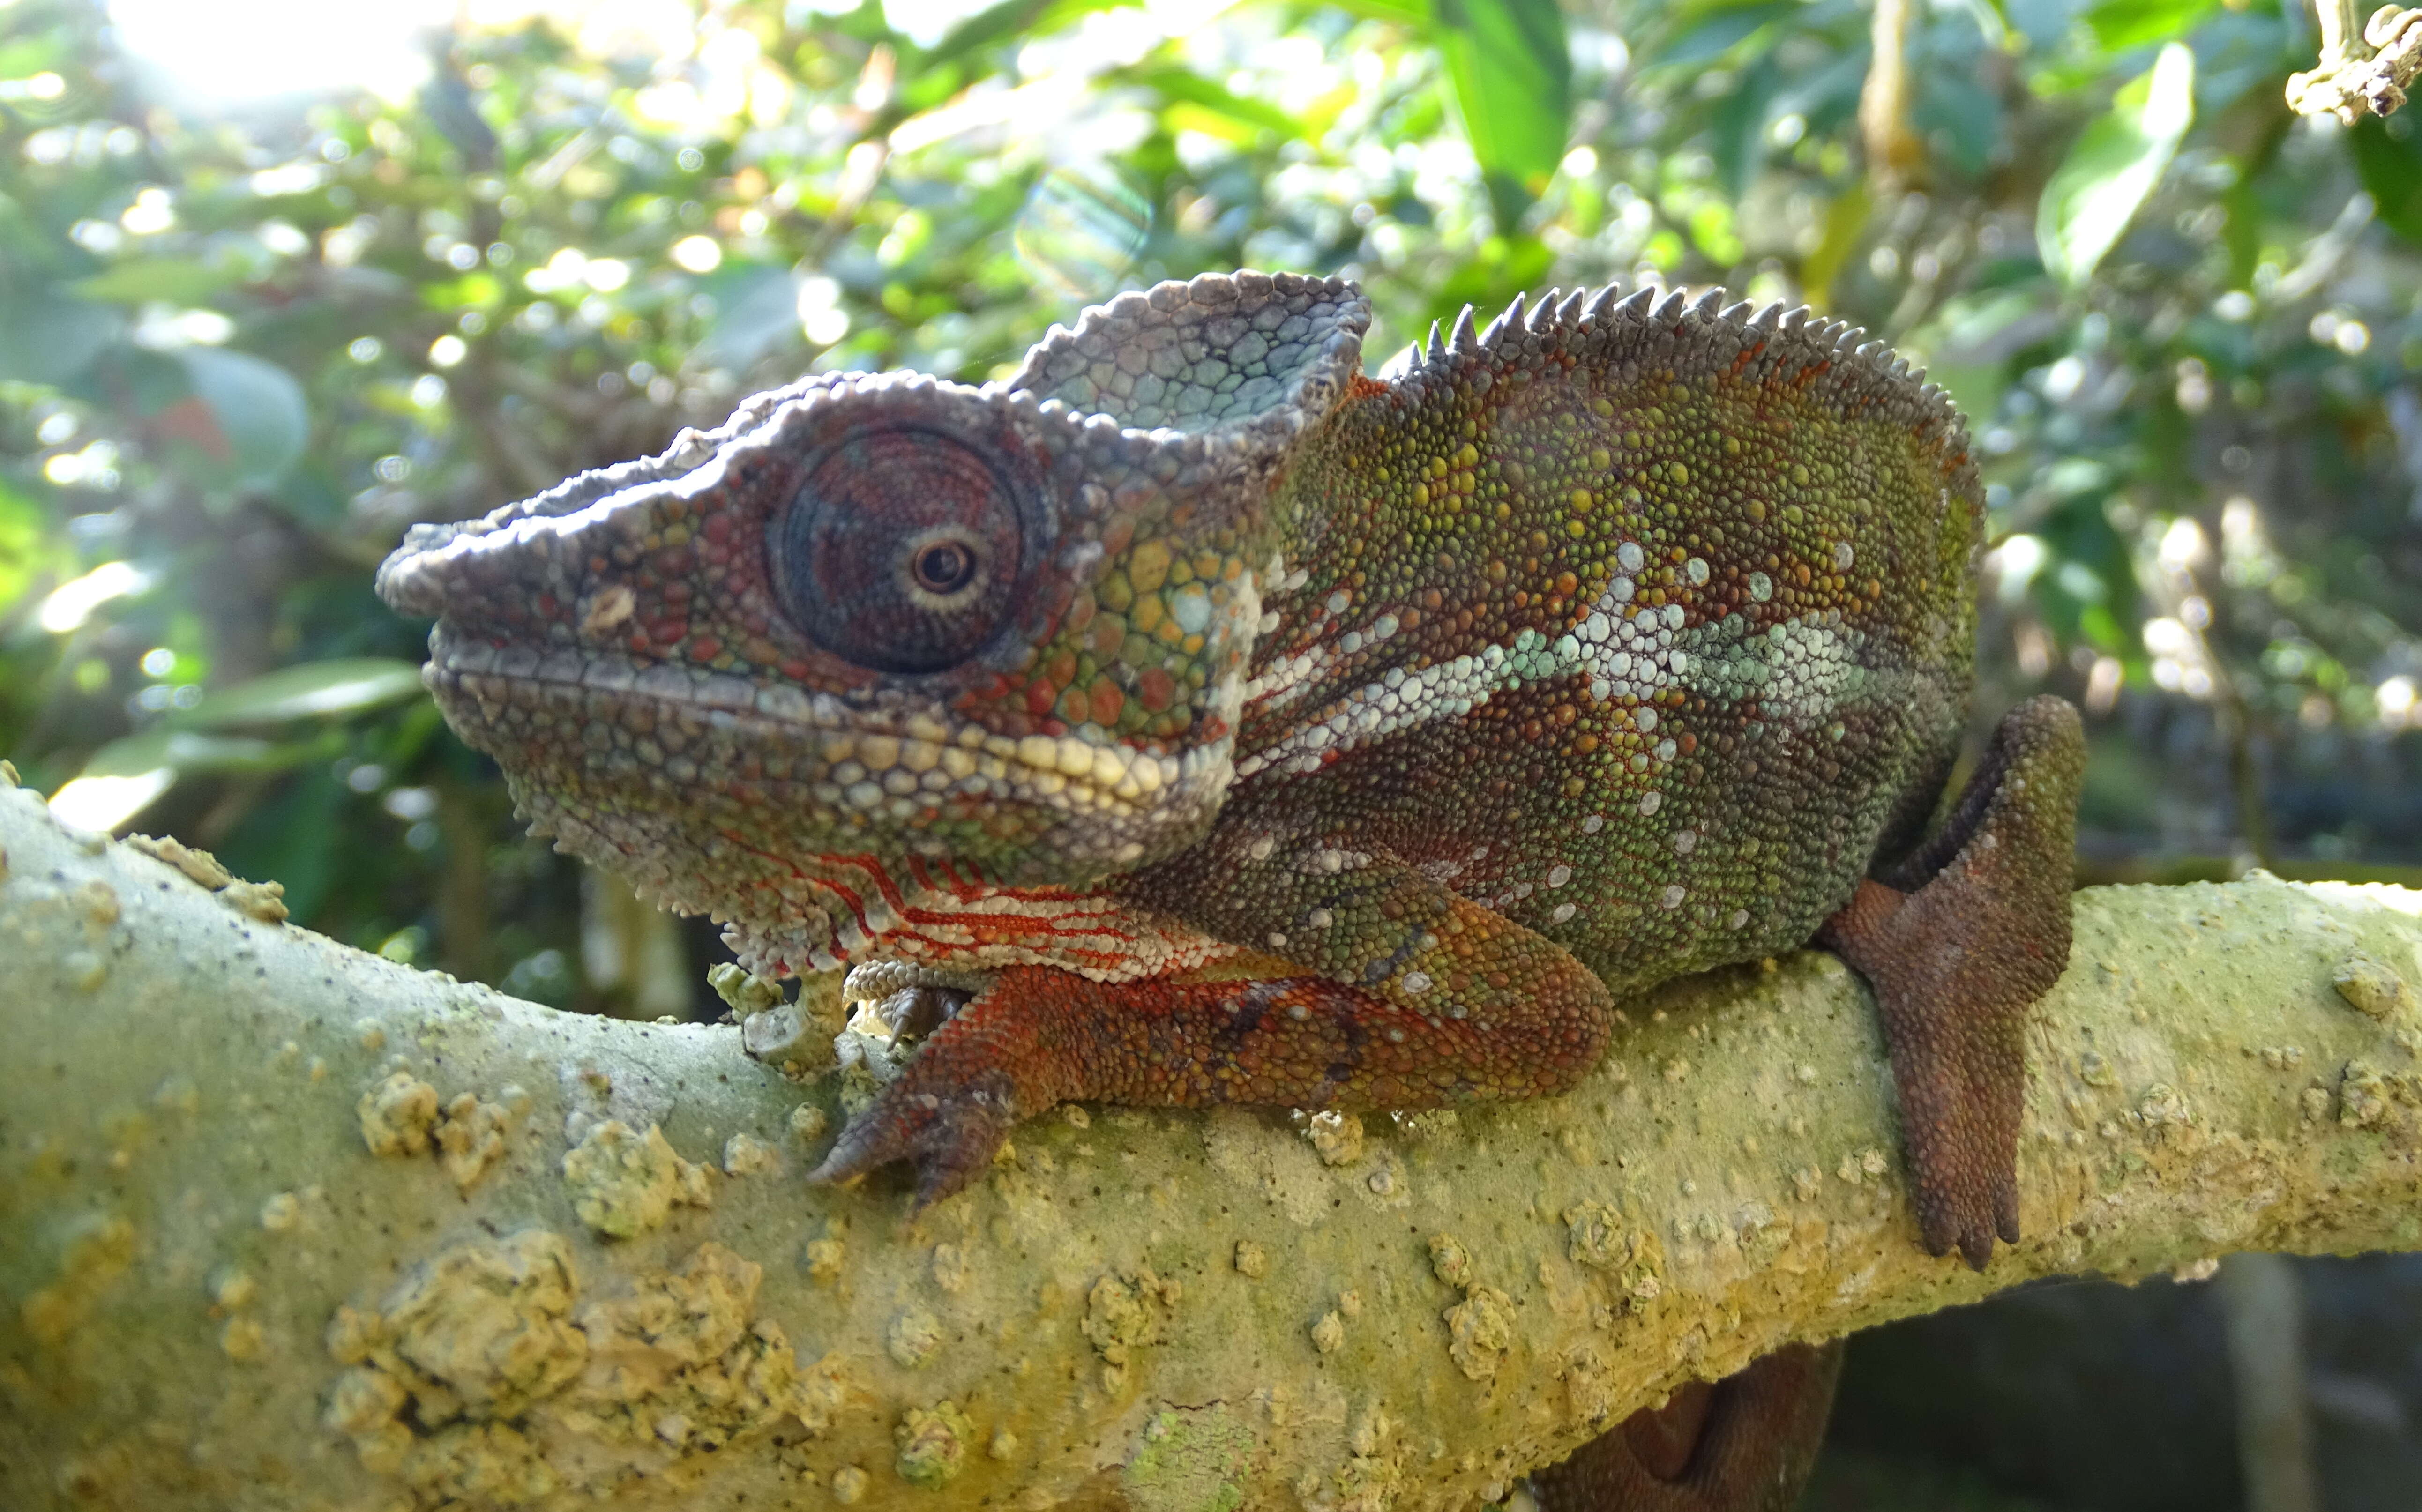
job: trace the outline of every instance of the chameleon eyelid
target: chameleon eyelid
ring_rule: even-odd
[[[1031,491],[1007,477],[988,448],[920,426],[877,426],[845,433],[801,460],[796,489],[767,519],[767,547],[782,607],[797,629],[823,648],[860,667],[912,676],[947,672],[982,654],[1014,619],[1035,569]],[[920,579],[920,557],[941,545],[965,553],[967,577],[957,588],[939,590]]]

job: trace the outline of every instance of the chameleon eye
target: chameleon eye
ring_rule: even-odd
[[[1025,554],[1026,522],[1020,496],[977,451],[931,430],[891,429],[860,433],[828,449],[814,460],[797,494],[772,522],[768,542],[784,604],[799,628],[826,648],[862,666],[895,673],[932,673],[954,666],[985,647],[1013,605]]]

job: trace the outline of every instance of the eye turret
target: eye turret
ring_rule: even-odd
[[[768,547],[784,606],[799,629],[829,651],[870,669],[907,674],[940,672],[968,660],[988,646],[1015,605],[1027,564],[1032,508],[1029,496],[970,446],[933,430],[900,429],[861,432],[818,455],[794,497],[771,522]]]

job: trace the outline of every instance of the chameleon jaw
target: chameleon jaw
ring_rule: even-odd
[[[676,809],[714,793],[745,808],[778,811],[799,843],[837,851],[907,851],[967,862],[1012,881],[1022,851],[1055,856],[1055,877],[1073,852],[1103,873],[1136,866],[1201,833],[1235,777],[1231,738],[1166,754],[1063,735],[1004,736],[890,691],[871,707],[833,695],[666,662],[640,664],[609,650],[498,645],[439,629],[423,677],[456,729],[531,787],[568,784],[645,806],[661,800]]]

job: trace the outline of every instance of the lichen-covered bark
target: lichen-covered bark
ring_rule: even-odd
[[[1568,1097],[1403,1121],[1077,1109],[1023,1129],[985,1181],[912,1222],[897,1184],[834,1192],[800,1182],[858,1085],[838,1072],[794,1083],[742,1054],[739,1031],[574,1018],[370,958],[277,922],[267,894],[56,827],[33,794],[0,790],[0,1505],[279,1508],[896,1506],[1462,1507],[1690,1376],[1722,1374],[1787,1339],[1826,1337],[2062,1271],[2135,1276],[2241,1249],[2422,1248],[2422,894],[2272,881],[2083,893],[2069,973],[2030,1020],[2022,1240],[1979,1276],[1917,1248],[1873,1008],[1847,969],[1814,952],[1680,984],[1629,1005],[1608,1060]]]

